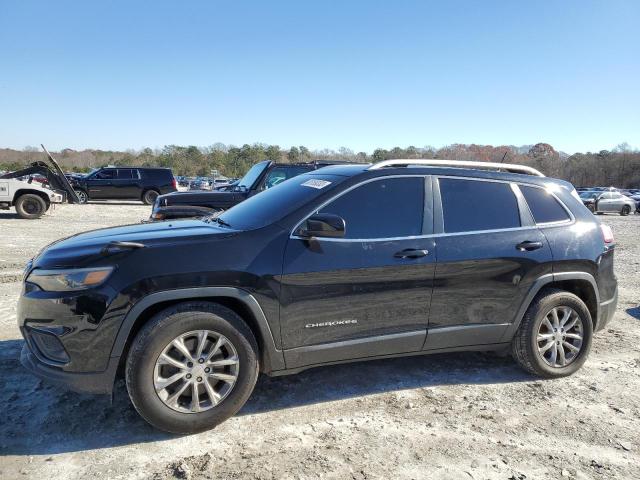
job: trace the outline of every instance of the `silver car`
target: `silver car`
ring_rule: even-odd
[[[597,214],[606,213],[618,213],[624,216],[636,211],[636,202],[632,199],[616,191],[606,191],[597,196],[593,204],[592,211]]]

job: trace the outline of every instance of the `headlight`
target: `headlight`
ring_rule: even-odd
[[[88,289],[102,284],[109,276],[113,272],[113,267],[99,267],[97,268],[85,268],[62,270],[33,270],[26,280],[38,286],[45,291],[74,291]]]

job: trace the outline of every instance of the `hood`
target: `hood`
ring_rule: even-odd
[[[82,267],[103,259],[113,261],[113,257],[119,258],[133,253],[137,249],[121,248],[111,248],[106,251],[103,249],[112,242],[133,242],[143,244],[145,249],[162,247],[179,244],[198,243],[205,239],[226,238],[235,235],[239,231],[198,220],[183,220],[179,221],[131,225],[100,229],[78,234],[55,242],[44,248],[33,261],[33,267],[40,268],[73,267]]]

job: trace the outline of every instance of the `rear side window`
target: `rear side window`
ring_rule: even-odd
[[[131,169],[118,169],[117,178],[120,179],[131,179],[133,175],[133,174]]]
[[[570,219],[569,215],[552,194],[541,188],[520,185],[519,187],[525,198],[536,223],[544,223],[565,221]]]
[[[444,230],[447,233],[467,232],[511,228],[518,228],[521,224],[517,200],[509,184],[497,182],[481,181],[445,178],[440,178],[439,181],[443,212]]]
[[[138,172],[145,178],[152,180],[165,180],[173,176],[170,171],[166,169],[142,169]]]
[[[341,216],[345,221],[346,227],[345,238],[352,239],[368,239],[401,237],[421,235],[424,206],[424,179],[420,177],[400,177],[373,181],[360,186],[339,197],[331,203],[320,209],[320,213],[328,213]]]

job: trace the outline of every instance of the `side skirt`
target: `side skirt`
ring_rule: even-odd
[[[383,355],[370,356],[370,357],[333,361],[308,365],[269,372],[268,375],[274,377],[295,374],[313,368],[350,363],[395,358],[444,353],[470,351],[502,351],[510,347],[510,342],[505,343],[499,343],[480,345],[461,346],[455,347],[434,349],[430,350],[421,350],[412,352],[398,353]]]

